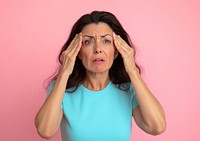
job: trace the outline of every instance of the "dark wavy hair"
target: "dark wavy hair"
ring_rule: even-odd
[[[128,34],[124,29],[119,21],[116,17],[116,16],[109,12],[103,11],[94,11],[89,14],[86,14],[80,17],[77,21],[73,26],[70,33],[69,37],[65,44],[63,46],[59,54],[58,59],[61,65],[62,63],[60,59],[61,59],[61,55],[63,51],[65,51],[75,36],[76,34],[80,33],[85,26],[93,23],[97,24],[100,22],[106,23],[115,33],[115,34],[120,35],[122,39],[126,41],[129,46],[134,48],[134,46]],[[124,85],[122,85],[122,84],[131,82],[130,81],[130,79],[126,71],[124,66],[123,59],[119,53],[117,57],[114,61],[109,71],[109,76],[112,83],[117,84],[117,86],[121,89],[123,89]],[[79,85],[86,77],[86,70],[82,63],[82,62],[77,56],[76,59],[73,71],[69,78],[67,83],[66,90],[70,88],[76,88],[72,91],[75,91]],[[139,73],[141,73],[141,71],[140,67],[136,64],[137,69],[138,67]],[[58,74],[51,80],[52,81],[53,81],[57,79]]]

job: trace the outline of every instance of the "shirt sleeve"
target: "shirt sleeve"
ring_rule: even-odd
[[[47,98],[50,94],[50,93],[52,90],[55,83],[55,81],[51,82],[48,88],[47,93]],[[63,103],[62,101],[61,108],[63,111]]]
[[[134,89],[131,83],[130,84],[130,92],[131,96],[132,110],[133,110],[139,105],[136,97]]]

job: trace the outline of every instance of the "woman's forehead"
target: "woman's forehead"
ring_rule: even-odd
[[[110,28],[110,26],[105,23],[97,23],[99,24],[91,23],[93,24],[89,24],[84,27],[82,31],[83,36],[86,35],[93,36],[97,36],[97,35],[99,36],[112,35],[113,30]]]

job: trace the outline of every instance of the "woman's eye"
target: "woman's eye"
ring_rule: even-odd
[[[94,42],[91,40],[85,40],[84,43],[86,45],[92,44]]]
[[[103,43],[110,44],[112,42],[110,40],[106,39],[105,40],[104,38]]]

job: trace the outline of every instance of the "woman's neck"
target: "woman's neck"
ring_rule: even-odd
[[[82,85],[83,85],[90,90],[94,91],[98,91],[103,89],[107,86],[110,81],[109,74],[107,73],[95,73],[87,72],[86,74],[86,78],[83,82]]]

